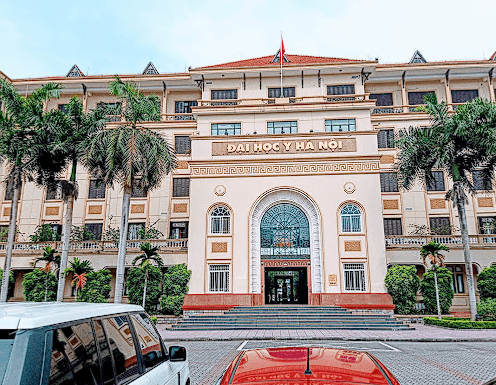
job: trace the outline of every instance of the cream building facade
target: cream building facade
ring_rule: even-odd
[[[350,308],[391,310],[393,306],[383,282],[389,264],[417,264],[419,275],[423,274],[419,253],[420,246],[433,238],[451,247],[445,261],[454,274],[454,313],[469,309],[457,212],[444,197],[449,185],[443,172],[436,172],[436,182],[428,186],[417,185],[409,191],[400,190],[393,168],[396,152],[393,143],[395,133],[404,127],[429,125],[428,116],[416,110],[426,93],[433,92],[452,109],[476,96],[495,102],[493,75],[494,59],[462,62],[427,62],[417,51],[409,64],[385,64],[368,61],[294,55],[284,55],[282,83],[279,55],[192,69],[188,73],[160,74],[150,62],[142,75],[121,75],[125,81],[135,81],[144,93],[157,94],[162,98],[162,121],[145,123],[167,137],[176,148],[179,164],[159,188],[145,196],[137,192],[131,201],[131,238],[136,238],[139,227],[154,225],[165,235],[151,242],[159,246],[165,264],[187,263],[192,275],[184,309],[190,311],[224,309],[238,305],[260,305],[278,303],[340,305]],[[95,268],[107,267],[114,272],[117,254],[116,243],[104,235],[119,224],[122,193],[117,189],[101,189],[80,167],[78,178],[80,194],[75,207],[74,225],[87,225],[98,240],[72,242],[70,255],[90,260]],[[22,300],[22,278],[44,245],[28,243],[28,235],[45,222],[60,228],[65,208],[55,192],[45,192],[28,183],[23,189],[18,227],[20,232],[12,260],[16,278],[13,300]],[[496,216],[494,188],[479,183],[480,190],[470,200],[468,216],[475,272],[496,262]],[[66,77],[10,80],[26,96],[45,82],[61,82],[64,88],[61,97],[50,101],[48,108],[63,108],[72,95],[79,95],[87,111],[102,103],[116,103],[106,88],[112,76],[85,76],[75,65]],[[7,226],[11,209],[7,190],[1,195],[0,225]],[[139,251],[142,239],[128,240],[128,265]],[[69,282],[65,294],[67,300],[73,299]]]

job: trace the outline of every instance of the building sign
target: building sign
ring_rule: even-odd
[[[212,154],[215,156],[230,155],[253,155],[276,154],[318,153],[349,152],[356,152],[356,138],[324,138],[322,139],[294,140],[247,141],[239,141],[217,142],[212,142]]]
[[[337,286],[337,275],[335,274],[330,274],[329,277],[329,285],[332,286]]]

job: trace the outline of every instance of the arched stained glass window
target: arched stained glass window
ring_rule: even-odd
[[[261,259],[306,259],[310,258],[310,236],[308,219],[301,209],[296,206],[291,204],[283,203],[272,207],[263,215],[260,228],[261,232]]]
[[[352,204],[346,204],[342,209],[340,214],[341,218],[341,226],[342,232],[362,232],[361,217],[361,211],[356,205]]]
[[[224,206],[216,206],[212,211],[210,216],[211,218],[211,234],[230,234],[230,224],[231,214],[228,208]]]

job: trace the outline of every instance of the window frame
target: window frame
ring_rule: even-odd
[[[209,215],[209,233],[212,235],[230,235],[232,231],[232,211],[227,205],[223,204],[217,204],[210,210]],[[214,232],[213,229],[214,219],[219,219],[219,224],[220,222],[219,228],[223,231],[225,226],[224,221],[227,217],[227,225],[228,227],[227,232],[222,231],[220,232]],[[227,216],[225,215],[213,216],[215,210],[224,208],[230,214]]]
[[[208,266],[208,293],[230,293],[231,291],[231,264],[229,263],[209,263]],[[212,290],[212,273],[215,273],[215,270],[210,269],[214,266],[227,266],[227,269],[223,270],[217,270],[218,273],[226,273],[227,278],[226,281],[226,290]]]
[[[191,154],[191,135],[174,135],[174,150],[177,155],[188,156],[192,155]],[[182,141],[185,138],[187,138],[188,145],[185,146],[184,143],[180,143],[179,146],[177,141],[180,137]],[[178,146],[182,151],[182,147],[186,148],[185,152],[178,152]]]
[[[98,181],[97,179],[89,179],[88,182],[88,194],[87,199],[90,200],[102,200],[106,199],[106,193],[107,187],[104,182],[100,182],[100,186],[96,187],[96,185]],[[99,189],[103,187],[103,197],[91,197],[92,185],[93,181],[95,184],[94,191],[99,191]]]
[[[484,173],[480,170],[473,170],[471,174],[472,174],[472,183],[474,187],[475,190],[478,191],[489,192],[494,190],[492,183],[488,182],[491,184],[489,185],[484,185],[484,179],[482,175],[480,174]],[[477,177],[476,176],[476,175],[481,175]],[[484,187],[489,187],[487,188]]]
[[[296,86],[286,86],[288,87],[283,87],[283,95],[282,97],[280,93],[281,87],[268,87],[267,90],[267,96],[269,99],[282,98],[287,98],[296,97]],[[271,96],[271,92],[276,94]]]
[[[347,132],[356,132],[356,118],[348,119],[350,118],[344,118],[340,119],[324,119],[324,132],[332,132],[336,133]],[[340,127],[345,126],[348,128],[345,130],[336,130],[338,131],[333,130],[333,122],[346,122],[344,121],[348,122],[345,124],[340,124],[335,126]],[[351,126],[355,127],[353,128],[355,129],[350,129]],[[332,129],[328,130],[328,128],[329,127]],[[350,122],[354,122],[351,125]]]
[[[364,215],[360,206],[352,202],[343,204],[340,208],[339,212],[340,232],[344,234],[364,234],[364,220],[363,215]],[[359,210],[359,214],[354,213],[352,214],[343,214],[343,212],[348,206],[352,206]],[[358,215],[359,222],[358,220],[359,227],[358,230],[354,230],[353,223],[353,217],[356,217]],[[344,219],[349,217],[349,229],[351,230],[346,230],[344,224]]]
[[[415,91],[411,90],[413,91],[407,91],[407,98],[408,106],[418,106],[425,105],[424,98],[427,95],[432,93],[437,96],[436,92],[435,90],[421,91]],[[422,94],[420,98],[422,102],[423,103],[418,104],[414,104],[410,103],[410,94],[412,94],[412,98],[413,98],[417,95]]]
[[[378,148],[379,149],[392,149],[396,148],[395,145],[395,132],[394,128],[385,128],[378,130],[377,138]],[[381,146],[384,142],[385,146]],[[384,138],[380,137],[382,136],[386,136]]]
[[[383,217],[384,235],[387,236],[403,236],[403,222],[401,217],[385,217],[384,219]],[[395,232],[394,230],[398,228],[397,224],[399,224],[399,234],[389,234],[389,231],[386,231],[386,229],[390,229],[394,231],[391,232]],[[386,226],[386,221],[390,221],[391,225]],[[393,221],[395,221],[395,225],[392,224]]]
[[[242,133],[242,127],[241,122],[236,122],[232,123],[211,123],[211,136],[234,136],[241,135]],[[232,125],[232,127],[230,128],[218,127],[221,126],[229,126],[227,125]],[[224,130],[224,132],[219,134],[219,130]],[[232,130],[233,134],[229,134],[230,130]],[[214,133],[214,128],[216,131],[216,133]]]
[[[211,89],[210,92],[210,100],[237,100],[238,98],[238,89],[236,88],[232,88],[228,89]],[[231,98],[233,97],[226,98],[228,97],[223,97],[217,98],[219,97],[214,98],[214,92],[219,92],[220,94],[218,95],[223,95],[222,92],[226,93],[228,92],[232,92],[237,97]]]
[[[452,90],[454,89],[450,90],[451,98],[453,104],[463,104],[471,101],[475,99],[480,97],[480,93],[479,89],[462,89],[456,90],[458,89]],[[453,96],[458,95],[463,95],[463,93],[474,92],[474,90],[477,94],[478,95],[470,99],[462,101],[454,101],[454,99],[457,99]]]
[[[464,294],[466,293],[465,284],[465,274],[464,269],[462,266],[456,265],[447,265],[446,268],[451,271],[452,275],[452,282],[451,280],[452,288],[455,294]],[[461,277],[461,283],[459,280]]]
[[[188,239],[189,233],[189,221],[185,221],[173,220],[170,222],[169,231],[169,239],[182,240]],[[179,238],[173,237],[173,230],[175,229],[179,229]],[[173,226],[174,223],[183,223],[186,225],[183,227],[177,226]],[[183,232],[182,229],[185,229],[186,237],[182,237]]]
[[[362,262],[354,262],[352,263],[342,263],[343,279],[343,291],[349,293],[355,293],[359,292],[362,293],[366,293],[368,284],[367,279],[366,263]],[[359,282],[361,280],[362,285],[359,286],[363,289],[357,290],[347,288],[347,272],[358,272],[360,276]],[[351,267],[346,268],[347,265],[361,265],[364,269],[355,269],[349,268]]]
[[[451,236],[452,234],[452,227],[451,218],[448,216],[430,216],[428,217],[429,221],[429,232],[434,236]],[[445,220],[443,219],[447,219],[448,223],[448,229],[447,233],[443,234],[434,234],[433,229],[437,228],[432,226],[432,221],[436,221]],[[440,226],[436,227],[439,228]]]
[[[394,106],[394,96],[393,92],[385,92],[381,93],[370,93],[369,98],[371,100],[376,100],[376,107],[389,107]],[[392,104],[378,104],[378,100],[379,101],[383,100],[380,98],[385,96],[383,95],[390,95],[390,103]]]
[[[266,122],[267,134],[272,135],[281,135],[294,133],[298,133],[298,120],[289,120],[287,121],[268,121]],[[289,132],[283,132],[284,128],[289,128]],[[283,127],[284,123],[289,124],[289,127]],[[276,129],[282,131],[280,132],[275,132]],[[271,125],[273,127],[268,127]],[[295,131],[292,130],[295,129]],[[272,132],[269,131],[272,130]]]
[[[381,172],[380,175],[380,181],[381,193],[398,193],[399,191],[398,174],[395,172]]]
[[[435,180],[434,182],[434,186],[433,186],[425,180],[425,187],[427,192],[445,192],[446,190],[446,178],[445,174],[443,170],[435,170],[437,171],[432,171],[432,173],[434,177],[434,179],[437,179],[435,175],[439,175],[439,173],[442,173],[442,179],[439,181],[440,180]],[[443,189],[438,189],[437,186],[438,183],[442,183],[440,181],[442,181],[443,187]]]
[[[355,95],[356,90],[355,88],[355,84],[353,83],[351,84],[335,84],[327,85],[326,88],[326,95],[329,96],[351,95]],[[343,90],[347,90],[345,87],[351,87],[348,89],[349,91],[352,87],[352,93],[345,93],[340,91]],[[341,90],[336,93],[333,93],[329,91],[332,90]]]
[[[101,241],[103,237],[103,222],[86,222],[85,221],[84,226],[87,227],[88,231],[91,231],[95,237],[95,241]],[[96,237],[95,233],[87,226],[89,225],[99,225],[101,226],[100,233],[100,238]],[[88,240],[83,240],[86,241]]]
[[[186,198],[190,197],[190,182],[191,182],[189,177],[176,177],[172,178],[172,194],[171,194],[173,198]],[[188,180],[187,195],[180,195],[182,190],[187,188],[183,186],[181,187],[177,187],[177,191],[176,188],[175,183],[180,183],[175,181],[177,180]]]

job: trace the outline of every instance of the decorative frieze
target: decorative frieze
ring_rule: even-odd
[[[132,204],[131,207],[131,213],[136,214],[143,214],[145,211],[145,205],[143,204]]]
[[[46,207],[45,210],[45,215],[48,216],[55,216],[59,215],[59,207]]]
[[[88,208],[88,214],[96,215],[101,214],[102,214],[102,205],[90,205]]]
[[[345,241],[344,243],[344,247],[345,251],[361,251],[361,242],[359,241]]]
[[[213,242],[211,247],[212,253],[226,253],[228,248],[227,242]]]
[[[382,157],[381,155],[380,162],[382,164],[390,164],[394,163],[394,156],[392,155],[383,155]]]
[[[479,197],[477,200],[479,208],[480,207],[493,207],[493,199],[490,197]]]
[[[187,203],[178,203],[173,205],[173,212],[176,213],[187,213],[188,209],[188,207]]]
[[[186,161],[181,161],[177,162],[177,169],[188,169],[188,162]]]
[[[11,207],[4,207],[3,212],[3,216],[6,217],[10,217],[11,211]]]
[[[390,199],[386,200],[387,199],[383,200],[383,208],[386,210],[395,210],[399,209],[399,201],[396,199]]]

